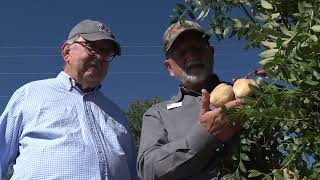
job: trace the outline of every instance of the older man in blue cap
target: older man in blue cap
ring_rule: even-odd
[[[101,83],[105,77],[110,64],[114,57],[121,52],[119,44],[107,26],[101,22],[88,19],[80,22],[72,29],[67,40],[63,45],[62,52],[64,63],[64,70],[55,78],[31,82],[21,87],[14,93],[0,119],[0,176],[4,176],[9,164],[13,162],[14,171],[12,179],[97,179],[124,180],[137,179],[135,165],[136,153],[127,120],[118,106],[105,97],[100,91]]]

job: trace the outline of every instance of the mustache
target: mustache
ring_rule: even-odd
[[[195,67],[200,67],[202,68],[206,65],[204,63],[200,63],[202,62],[198,60],[193,60],[195,61],[191,61],[186,64],[186,69],[189,69]]]

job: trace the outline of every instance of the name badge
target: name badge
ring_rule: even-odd
[[[179,107],[183,106],[182,105],[182,102],[179,102],[177,103],[168,104],[167,106],[167,110],[173,109]]]

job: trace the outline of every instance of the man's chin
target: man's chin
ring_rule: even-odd
[[[99,84],[101,80],[102,81],[101,79],[104,79],[100,77],[103,76],[99,73],[95,71],[87,71],[84,75],[84,77],[87,81],[92,82],[98,82],[99,80]]]

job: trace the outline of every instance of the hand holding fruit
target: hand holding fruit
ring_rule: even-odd
[[[210,100],[209,102],[210,97],[209,93],[205,90],[203,88],[202,93],[200,111],[199,116],[199,120],[201,125],[208,130],[209,133],[213,135],[222,142],[225,142],[232,138],[236,133],[240,131],[241,128],[239,124],[233,125],[225,116],[223,120],[223,118],[221,114],[221,108],[217,108],[211,111],[209,107],[210,105]],[[229,108],[232,107],[236,106],[241,105],[241,101],[239,100],[234,100],[225,104],[225,106]]]

